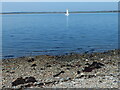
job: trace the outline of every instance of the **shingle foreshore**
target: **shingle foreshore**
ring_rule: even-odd
[[[43,55],[36,56],[24,57],[10,59],[6,59],[2,60],[2,88],[15,88],[13,89],[20,88],[24,89],[29,88],[118,88],[119,84],[119,64],[118,66],[120,58],[119,59],[120,50],[110,50],[108,51],[99,53],[81,54],[74,54],[57,56]]]

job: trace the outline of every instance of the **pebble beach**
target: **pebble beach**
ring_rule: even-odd
[[[111,50],[104,52],[100,52],[77,54],[73,54],[57,56],[43,55],[35,56],[23,57],[8,59],[3,59],[2,62],[2,89],[8,88],[17,89],[37,88],[119,88],[119,78],[120,74],[118,66],[120,58],[119,59],[120,50]]]

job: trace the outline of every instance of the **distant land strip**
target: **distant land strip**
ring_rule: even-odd
[[[67,13],[65,12],[4,12],[0,13],[1,14],[50,14],[63,13]],[[120,12],[120,11],[114,10],[116,11],[72,11],[68,13],[116,13]]]

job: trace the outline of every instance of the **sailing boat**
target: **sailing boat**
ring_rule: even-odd
[[[69,16],[69,13],[67,8],[66,10],[66,14],[64,15]]]

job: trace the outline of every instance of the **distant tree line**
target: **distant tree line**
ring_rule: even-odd
[[[0,13],[1,14],[48,14],[61,13],[67,13],[65,12],[4,12]],[[120,12],[119,10],[116,10],[112,11],[71,11],[68,13],[115,13]]]

